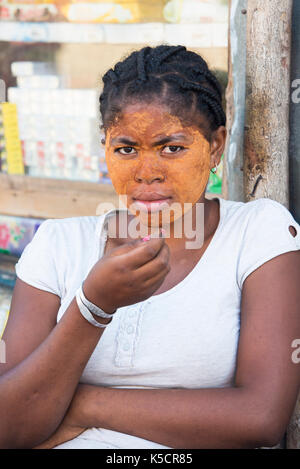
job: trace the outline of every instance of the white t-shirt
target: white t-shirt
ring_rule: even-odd
[[[264,198],[246,203],[231,201],[220,198],[220,220],[216,232],[200,260],[190,273],[177,285],[165,292],[133,305],[119,308],[110,324],[104,331],[82,374],[81,382],[101,386],[135,388],[212,388],[233,386],[234,380],[240,324],[240,305],[243,282],[249,274],[267,261],[283,253],[300,249],[300,227],[291,214],[284,206],[270,199]],[[107,234],[105,221],[115,212],[111,211],[104,215],[48,220],[42,223],[30,244],[25,249],[16,267],[17,277],[35,287],[58,295],[62,299],[58,315],[59,320],[72,300],[76,291],[92,267],[103,254]],[[104,429],[94,428],[86,431],[74,439],[56,448],[164,448],[168,447],[140,438]],[[289,230],[290,225],[296,229],[297,234],[294,238]]]

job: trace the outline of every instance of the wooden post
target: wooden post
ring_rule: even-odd
[[[249,201],[256,198],[267,197],[277,201],[289,208],[289,119],[290,97],[290,65],[292,10],[293,0],[249,0],[247,11],[247,56],[246,79],[246,108],[244,158],[244,182],[245,200]],[[300,395],[287,431],[286,448],[300,448]]]
[[[238,201],[244,201],[243,174],[243,155],[244,133],[245,97],[246,52],[246,35],[247,17],[246,12],[247,0],[231,0],[229,4],[229,20],[228,43],[228,84],[226,92],[227,137],[224,160],[222,191],[222,196],[226,199]]]
[[[249,201],[257,198],[268,197],[281,203],[288,208],[289,204],[289,178],[288,155],[289,131],[290,68],[291,28],[292,0],[252,0],[248,2],[247,15],[247,56],[246,79],[246,107],[244,159],[244,182],[245,200]]]

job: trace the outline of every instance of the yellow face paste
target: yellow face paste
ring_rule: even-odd
[[[171,223],[187,211],[185,204],[195,204],[203,194],[209,178],[211,164],[210,157],[210,145],[196,125],[184,125],[177,116],[170,114],[166,106],[154,104],[134,104],[126,107],[122,113],[107,130],[105,148],[107,166],[112,183],[119,196],[127,196],[126,204],[131,213],[135,203],[134,196],[155,191],[170,198],[160,211],[169,213]],[[151,226],[151,212],[147,211],[134,212],[142,224]],[[170,212],[170,206],[175,210]]]

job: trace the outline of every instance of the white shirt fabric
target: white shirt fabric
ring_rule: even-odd
[[[111,323],[104,331],[82,374],[81,382],[99,386],[133,388],[217,388],[233,386],[234,382],[240,324],[240,308],[243,283],[248,275],[267,261],[281,254],[300,249],[300,227],[291,214],[284,206],[270,199],[264,198],[246,203],[231,201],[217,197],[220,202],[220,219],[216,232],[200,260],[190,273],[178,284],[169,290],[139,303],[118,309]],[[116,211],[112,210],[104,215],[48,220],[42,223],[31,243],[27,245],[16,267],[17,277],[35,287],[58,295],[62,299],[57,320],[61,318],[74,296],[76,291],[92,267],[103,254],[107,235],[106,224],[108,218]],[[122,433],[93,427],[74,439],[55,448],[168,448],[157,443]],[[296,238],[289,232],[289,226],[293,226],[297,232]]]

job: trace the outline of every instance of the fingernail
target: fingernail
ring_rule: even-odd
[[[160,230],[160,235],[161,237],[165,237],[166,233],[166,232],[162,227]]]
[[[151,237],[149,234],[148,236],[147,236],[143,238],[142,237],[142,241],[149,241]]]

